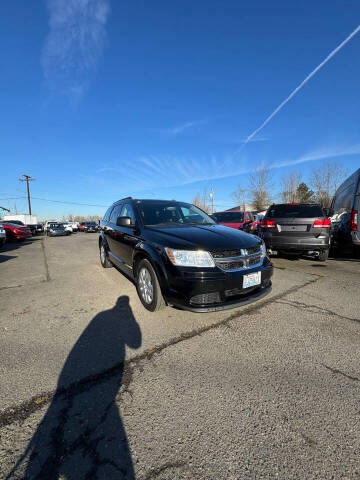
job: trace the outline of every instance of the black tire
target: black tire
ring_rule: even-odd
[[[318,260],[322,262],[328,261],[327,260],[329,255],[329,251],[328,250],[325,250],[321,251],[318,257]]]
[[[101,264],[103,268],[109,268],[113,267],[113,265],[109,259],[107,250],[103,242],[101,242],[99,247],[100,259]]]
[[[166,306],[155,270],[151,264],[147,259],[142,259],[139,263],[136,270],[136,286],[139,297],[144,307],[148,310],[152,312],[158,311]],[[152,295],[150,290],[144,291],[144,281],[150,281],[152,288]],[[150,302],[151,296],[152,300]]]

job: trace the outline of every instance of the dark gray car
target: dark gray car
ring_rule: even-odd
[[[48,227],[47,231],[47,235],[50,236],[66,236],[70,234],[70,232],[66,231],[63,225],[61,224],[50,224]]]
[[[316,204],[303,204],[294,203],[290,204],[275,204],[270,206],[265,215],[261,223],[261,230],[260,235],[263,239],[269,252],[274,253],[308,254],[316,256],[321,261],[326,261],[328,257],[329,247],[329,234],[331,222],[326,216],[322,208]]]

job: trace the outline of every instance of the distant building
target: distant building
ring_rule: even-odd
[[[233,212],[242,211],[252,211],[253,209],[251,205],[247,204],[243,205],[241,205],[228,209],[224,210],[227,211],[235,211]]]

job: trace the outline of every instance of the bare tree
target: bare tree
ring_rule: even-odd
[[[299,201],[297,197],[298,189],[300,183],[301,177],[301,172],[297,171],[293,171],[285,175],[281,178],[281,182],[282,188],[281,193],[282,201],[286,203],[290,203]]]
[[[197,206],[203,210],[208,213],[210,213],[210,209],[208,203],[208,197],[207,190],[208,189],[204,188],[202,196],[199,192],[193,199],[191,203]]]
[[[241,185],[238,185],[237,189],[231,194],[232,197],[235,201],[240,207],[241,209],[246,210],[245,205],[246,205],[245,198],[246,193],[246,189],[242,188]]]
[[[262,211],[270,204],[271,200],[271,196],[270,192],[273,187],[271,176],[271,170],[267,167],[263,167],[258,169],[254,172],[250,174],[249,178],[251,202],[254,209],[258,211]]]
[[[316,201],[324,208],[329,208],[333,197],[337,189],[347,175],[347,171],[342,166],[336,162],[326,162],[319,167],[313,170],[310,183],[315,192]]]

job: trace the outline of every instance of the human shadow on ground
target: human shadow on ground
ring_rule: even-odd
[[[46,413],[18,463],[7,478],[80,480],[85,479],[134,480],[134,472],[126,434],[116,402],[116,397],[122,384],[124,367],[125,347],[137,348],[141,346],[141,331],[132,313],[127,296],[121,296],[114,307],[96,315],[81,335],[69,354],[59,378],[56,392]]]

